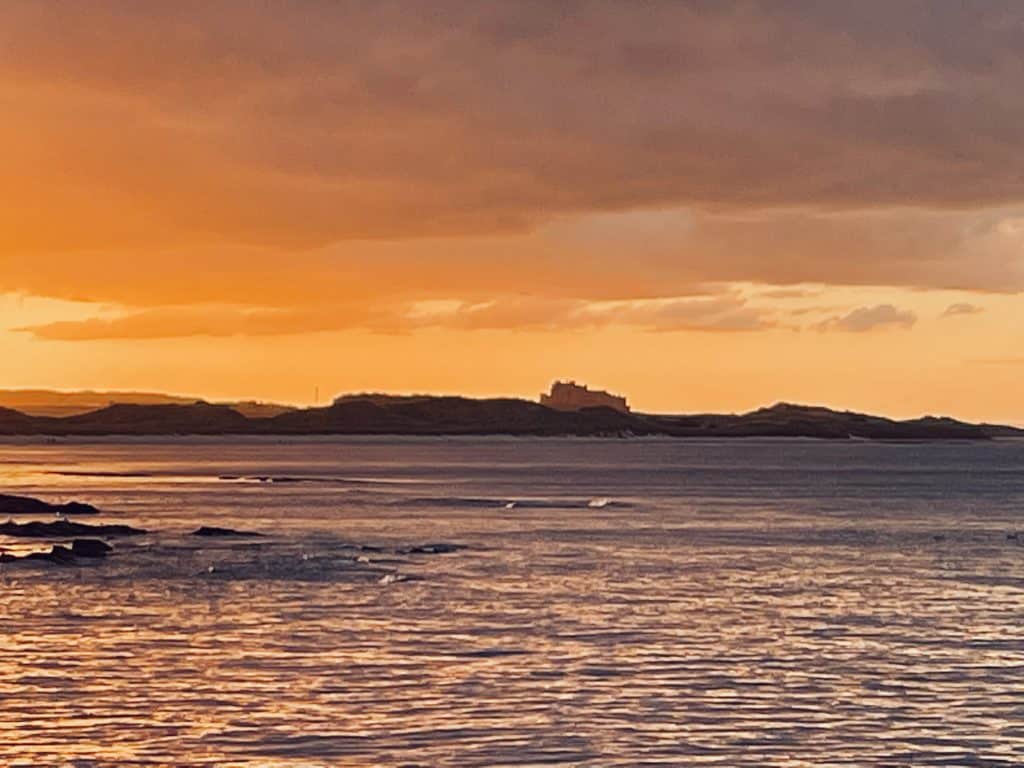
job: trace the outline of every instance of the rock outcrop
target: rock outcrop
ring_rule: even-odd
[[[75,539],[69,547],[62,545],[53,545],[48,552],[34,552],[20,557],[7,554],[0,554],[0,564],[8,564],[22,562],[45,562],[60,565],[74,565],[80,557],[92,560],[105,558],[112,548],[103,541],[89,539]]]
[[[64,539],[82,536],[96,536],[113,537],[143,535],[147,531],[126,525],[114,524],[98,524],[94,525],[74,522],[66,520],[58,520],[51,522],[42,522],[36,521],[21,523],[10,521],[0,523],[0,535],[22,538],[59,538]]]
[[[228,528],[212,526],[202,526],[191,533],[192,536],[205,537],[260,537],[264,535],[256,532],[242,531]]]
[[[100,540],[96,539],[75,539],[72,543],[71,550],[72,554],[77,557],[92,558],[103,558],[112,550],[111,546]]]
[[[100,513],[97,508],[89,504],[75,501],[56,504],[30,497],[4,494],[0,494],[0,515],[33,515],[52,514],[67,515],[91,515]]]

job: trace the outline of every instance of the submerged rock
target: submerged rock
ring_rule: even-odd
[[[190,534],[194,536],[207,537],[260,537],[265,535],[257,532],[241,531],[233,529],[213,526],[202,526]]]
[[[19,557],[8,554],[0,554],[0,564],[8,564],[22,562],[47,562],[59,565],[69,565],[74,564],[76,559],[72,550],[65,546],[61,545],[54,545],[49,552],[35,552]]]
[[[14,515],[19,514],[37,514],[86,515],[98,514],[100,510],[89,504],[74,501],[60,504],[53,504],[36,498],[14,495],[0,494],[0,514]]]
[[[29,538],[67,538],[81,536],[129,536],[146,534],[145,530],[117,524],[103,524],[95,525],[73,522],[66,520],[58,520],[51,522],[42,522],[34,521],[21,524],[11,521],[0,523],[0,534],[14,537]]]

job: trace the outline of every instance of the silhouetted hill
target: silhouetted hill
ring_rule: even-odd
[[[8,409],[0,409],[0,435],[207,435],[248,434],[287,435],[464,435],[609,436],[654,435],[677,437],[805,437],[829,439],[914,440],[955,439],[981,440],[996,437],[1024,436],[1024,431],[1012,427],[968,424],[947,418],[928,417],[903,422],[876,416],[782,403],[741,415],[678,415],[626,414],[607,408],[593,408],[572,412],[554,410],[530,401],[515,399],[475,399],[459,397],[370,395],[342,397],[329,407],[292,410],[265,418],[249,418],[231,407],[200,402],[188,404],[142,405],[121,404],[63,418],[30,416]]]
[[[200,398],[145,392],[121,391],[78,391],[66,392],[42,389],[0,389],[0,408],[9,408],[31,416],[42,416],[61,417],[82,414],[118,404],[149,405],[192,405]],[[251,401],[221,403],[247,416],[256,418],[273,416],[292,409],[291,406]]]
[[[0,407],[0,434],[27,434],[35,432],[33,418],[13,409]]]
[[[606,408],[572,412],[556,411],[529,401],[514,399],[495,399],[481,400],[459,397],[393,397],[372,395],[364,397],[341,398],[330,407],[291,412],[266,420],[275,433],[398,434],[431,434],[586,435],[615,434],[637,429],[636,420]]]
[[[158,405],[117,404],[93,412],[60,418],[36,418],[36,422],[42,427],[39,431],[46,434],[87,435],[122,434],[128,435],[199,434],[218,434],[245,433],[256,420],[249,419],[228,406],[198,402],[188,405],[171,404]]]
[[[667,434],[682,436],[749,437],[811,437],[827,439],[923,440],[928,439],[986,439],[996,436],[996,429],[982,425],[969,424],[946,418],[938,419],[932,417],[903,421],[845,411],[835,411],[827,408],[781,403],[741,415],[714,415],[695,417],[654,417]],[[1024,433],[1011,427],[1002,427],[1002,436]]]

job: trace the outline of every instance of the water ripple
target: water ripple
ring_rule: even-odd
[[[667,479],[656,472],[657,499],[637,493],[652,455],[665,464],[702,461],[697,448],[642,448],[643,463],[620,445],[587,470],[573,459],[579,443],[546,444],[535,467],[528,450],[420,441],[407,446],[385,443],[390,459],[368,462],[375,444],[356,444],[326,467],[321,445],[272,446],[286,456],[267,460],[268,446],[198,448],[189,467],[171,446],[102,447],[78,457],[88,475],[64,475],[64,492],[93,490],[120,520],[146,523],[155,535],[116,545],[114,556],[97,568],[0,568],[0,763],[7,765],[386,766],[1011,766],[1024,764],[1024,548],[1008,537],[1024,488],[990,489],[1010,474],[985,475],[985,466],[1012,459],[985,446],[974,459],[961,448],[948,461],[975,462],[971,503],[929,492],[894,513],[878,514],[886,476],[876,476],[827,514],[806,509],[809,480],[792,480],[809,459],[774,445],[753,457],[770,466],[791,462],[761,506],[751,502],[739,459],[720,468],[737,487],[736,501],[697,499],[682,478],[666,497]],[[149,483],[125,489],[121,474],[296,476],[313,463],[322,474],[400,478],[432,462],[444,498],[630,498],[630,505],[466,509],[457,505],[357,504],[323,484]],[[947,449],[915,447],[887,482],[934,482]],[[259,543],[191,540],[185,532],[210,522],[271,533]],[[61,471],[60,447],[32,456],[32,472]],[[482,450],[516,458],[489,475],[473,463]],[[458,541],[468,547],[443,554],[415,550],[416,543]],[[632,468],[638,479],[607,483],[610,465]],[[872,447],[821,446],[869,461]],[[875,475],[903,456],[886,446]],[[552,460],[568,467],[562,482],[548,480]],[[924,480],[913,471],[921,461],[930,467]],[[822,507],[838,502],[819,487]],[[381,574],[415,577],[383,584]],[[0,464],[20,470],[0,449]],[[751,482],[769,483],[760,469]]]

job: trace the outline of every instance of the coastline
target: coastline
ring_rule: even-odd
[[[206,403],[149,405],[117,404],[82,414],[60,417],[34,416],[10,409],[0,409],[0,435],[60,439],[73,437],[236,436],[280,438],[373,436],[390,437],[579,437],[601,439],[629,439],[653,437],[675,439],[809,438],[832,440],[926,441],[935,440],[987,440],[1005,437],[1024,437],[1024,431],[1010,426],[968,423],[949,418],[928,416],[904,420],[825,408],[782,403],[743,414],[716,414],[670,415],[637,413],[602,407],[561,410],[519,399],[480,400],[458,397],[395,398],[384,396],[340,400],[325,408],[296,409],[273,417],[251,418],[231,407]]]

